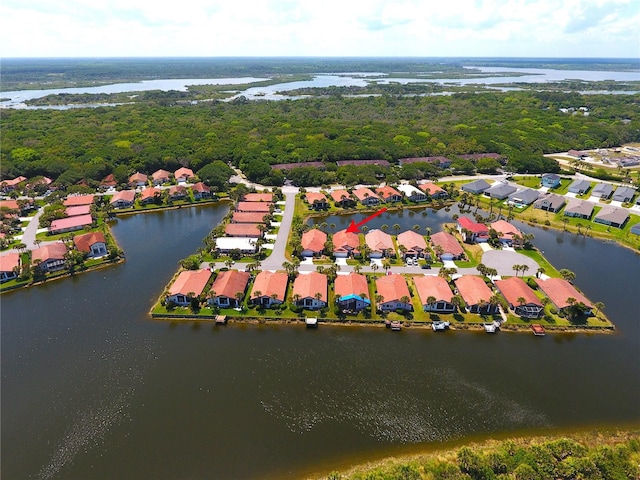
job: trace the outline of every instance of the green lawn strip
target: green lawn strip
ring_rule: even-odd
[[[522,254],[532,259],[542,268],[544,268],[544,274],[545,274],[551,277],[560,277],[558,270],[545,258],[539,250],[535,249],[518,249],[517,252]]]

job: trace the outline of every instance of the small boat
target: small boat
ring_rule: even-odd
[[[440,321],[436,321],[432,323],[432,330],[435,331],[445,331],[450,326],[450,322]]]
[[[317,328],[318,324],[318,320],[317,317],[309,317],[305,319],[305,323],[307,327],[308,328]]]
[[[483,325],[486,333],[494,333],[497,331],[497,327],[495,323],[488,323]]]
[[[533,324],[532,323],[531,328],[535,336],[545,336],[545,330],[543,326],[539,324]]]
[[[401,329],[401,323],[398,321],[393,321],[392,323],[391,321],[390,327],[392,331],[400,331]]]

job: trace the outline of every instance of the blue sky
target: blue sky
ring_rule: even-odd
[[[180,1],[155,0],[1,0],[0,57],[121,56],[507,56],[540,57],[640,57],[640,2],[633,0],[451,0],[439,2],[430,0],[187,0]]]

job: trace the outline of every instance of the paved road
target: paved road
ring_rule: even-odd
[[[269,257],[262,262],[262,268],[269,270],[282,269],[282,265],[286,260],[285,252],[294,214],[296,191],[289,189],[283,189],[285,200],[284,212],[280,222],[280,226],[273,250]]]

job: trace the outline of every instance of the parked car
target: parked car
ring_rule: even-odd
[[[425,263],[426,264],[422,264],[421,267],[423,269],[431,269],[431,264]]]

